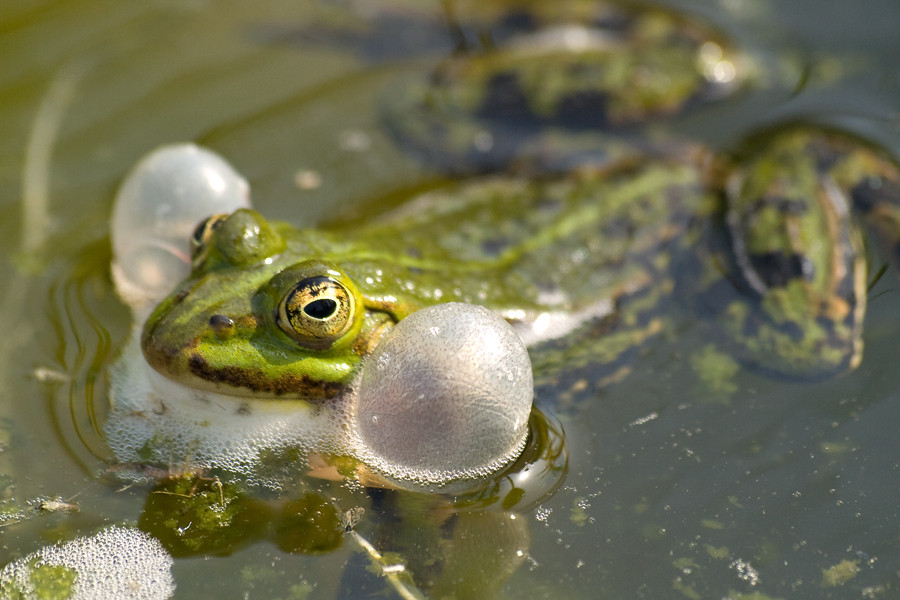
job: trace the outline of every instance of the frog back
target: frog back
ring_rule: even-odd
[[[413,307],[455,301],[485,305],[518,325],[529,345],[562,336],[588,319],[613,313],[619,299],[655,288],[671,288],[670,260],[690,239],[684,235],[701,214],[714,209],[718,199],[707,191],[700,170],[686,160],[620,164],[614,168],[577,170],[564,177],[522,178],[512,176],[483,178],[441,186],[362,226],[329,232],[346,243],[328,256],[357,282],[364,296],[379,298],[394,296]],[[533,326],[543,318],[545,325],[539,331]]]

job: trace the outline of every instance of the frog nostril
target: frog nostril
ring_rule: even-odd
[[[209,320],[209,324],[218,339],[229,339],[234,334],[235,326],[234,321],[229,317],[219,314],[213,314]]]

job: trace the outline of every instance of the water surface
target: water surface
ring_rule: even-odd
[[[89,533],[106,523],[138,522],[155,498],[144,485],[126,488],[101,477],[111,460],[99,432],[105,409],[105,370],[128,331],[128,313],[109,283],[108,219],[116,184],[138,157],[159,144],[192,139],[221,152],[250,180],[256,207],[267,216],[306,225],[354,217],[354,209],[430,181],[437,175],[396,147],[379,123],[379,101],[403,77],[425,73],[454,47],[435,3],[354,3],[155,1],[136,3],[7,0],[0,9],[0,226],[3,334],[0,338],[0,416],[11,425],[11,443],[0,456],[0,469],[13,478],[6,495],[21,499],[45,496],[77,501],[79,512],[39,514],[0,529],[0,565],[51,542]],[[900,474],[900,374],[895,363],[900,317],[898,274],[893,269],[872,288],[866,326],[866,355],[859,369],[839,379],[815,383],[775,381],[742,372],[730,397],[703,390],[690,367],[689,350],[705,343],[686,321],[675,338],[650,346],[624,383],[590,392],[577,408],[567,406],[561,390],[542,389],[536,402],[560,415],[569,451],[569,470],[559,492],[520,515],[509,541],[492,534],[497,516],[474,514],[441,530],[459,568],[502,598],[892,598],[900,587],[900,516],[895,498]],[[670,3],[711,20],[779,68],[789,63],[805,66],[795,84],[761,90],[681,125],[699,136],[722,144],[779,118],[804,117],[850,128],[900,154],[896,26],[900,11],[896,1],[683,1]],[[396,589],[368,571],[369,557],[345,535],[317,549],[280,542],[263,517],[211,558],[185,551],[174,566],[179,598],[326,598],[396,597]],[[358,531],[413,553],[427,542],[385,516],[415,514],[415,498],[368,498],[363,491],[325,488],[325,493],[371,506]],[[417,32],[397,28],[389,10],[422,10],[428,26]],[[522,554],[496,564],[486,559],[512,547]],[[873,247],[873,264],[886,262]]]

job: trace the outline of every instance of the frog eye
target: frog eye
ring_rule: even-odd
[[[191,236],[191,252],[192,262],[199,262],[206,250],[214,233],[220,228],[230,214],[228,213],[221,213],[209,216],[197,225]]]
[[[313,276],[302,280],[286,294],[278,305],[276,322],[283,331],[300,344],[313,349],[324,349],[330,347],[334,341],[340,338],[350,330],[355,321],[355,300],[352,292],[340,282],[329,276]]]

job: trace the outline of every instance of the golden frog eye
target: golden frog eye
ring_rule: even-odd
[[[213,214],[198,224],[194,230],[191,237],[191,254],[192,262],[196,264],[201,261],[203,257],[213,235],[222,225],[230,214],[227,213]]]
[[[284,296],[277,308],[277,324],[283,331],[300,344],[313,349],[325,349],[351,329],[355,320],[355,300],[351,291],[341,283],[328,276],[316,276],[303,279]]]

